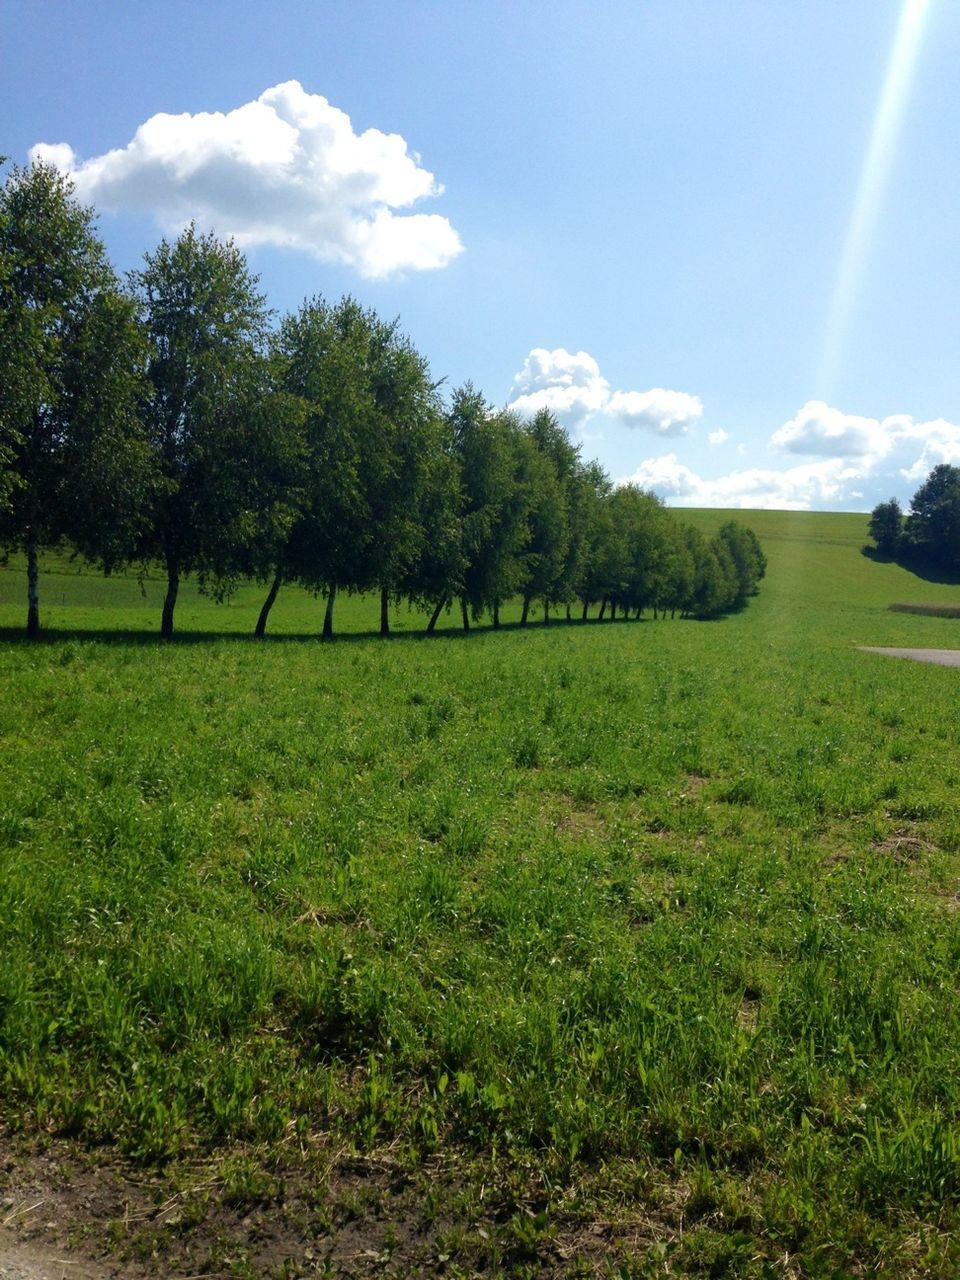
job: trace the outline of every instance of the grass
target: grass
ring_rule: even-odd
[[[177,1211],[114,1229],[120,1251],[181,1250],[185,1268],[227,1274],[658,1275],[956,1275],[958,1270],[960,961],[960,735],[955,671],[859,653],[858,644],[956,647],[951,618],[890,612],[896,598],[956,603],[958,591],[861,556],[865,516],[750,512],[770,565],[761,593],[741,614],[713,623],[640,621],[458,633],[454,615],[434,641],[413,634],[424,619],[400,609],[394,641],[376,638],[377,601],[338,601],[342,642],[316,642],[323,602],[285,589],[265,643],[248,642],[262,593],[248,586],[226,607],[188,596],[179,610],[180,642],[156,644],[159,585],[85,575],[54,559],[41,582],[46,642],[20,641],[22,582],[14,564],[0,578],[0,1057],[2,1117],[25,1151],[69,1149],[83,1164],[115,1152],[123,1170],[149,1170]],[[287,1224],[271,1253],[249,1223]],[[707,530],[723,513],[691,514]]]

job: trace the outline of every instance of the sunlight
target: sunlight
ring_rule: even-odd
[[[890,175],[899,132],[904,117],[923,33],[932,7],[932,0],[904,0],[892,47],[886,75],[874,118],[870,140],[864,160],[830,303],[816,382],[818,396],[829,401],[837,372],[842,359],[857,297],[886,186]]]

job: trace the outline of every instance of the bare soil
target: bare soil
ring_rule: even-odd
[[[89,1150],[55,1138],[31,1143],[0,1132],[0,1280],[253,1280],[329,1276],[344,1280],[399,1280],[450,1275],[524,1275],[544,1280],[609,1275],[613,1264],[642,1256],[653,1243],[683,1236],[682,1196],[676,1214],[660,1193],[647,1205],[645,1195],[622,1194],[622,1209],[611,1220],[562,1197],[553,1201],[543,1185],[519,1169],[488,1169],[489,1180],[478,1181],[476,1167],[463,1179],[458,1154],[451,1151],[418,1168],[402,1167],[389,1150],[369,1157],[340,1152],[291,1153],[291,1159],[261,1162],[275,1171],[260,1188],[241,1195],[223,1179],[223,1154],[157,1171],[125,1163],[113,1150]]]

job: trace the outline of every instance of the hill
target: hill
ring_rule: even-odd
[[[165,1274],[466,1275],[957,1275],[960,1179],[957,964],[960,960],[957,672],[860,653],[858,644],[960,647],[957,619],[890,612],[894,600],[956,601],[956,591],[862,556],[866,516],[738,512],[758,533],[770,564],[757,598],[720,622],[626,621],[458,632],[451,617],[443,637],[375,638],[375,602],[344,601],[340,643],[316,642],[322,603],[292,590],[279,598],[273,643],[249,640],[261,593],[249,586],[227,607],[194,597],[180,642],[154,642],[159,607],[139,601],[134,578],[105,580],[53,564],[46,642],[30,646],[6,629],[0,661],[0,1114],[8,1142],[0,1192],[12,1215],[39,1195],[62,1207],[34,1228],[40,1242],[119,1252]],[[22,624],[15,564],[2,574],[2,625]],[[688,513],[706,530],[730,513]],[[411,631],[423,620],[399,609],[396,624]]]

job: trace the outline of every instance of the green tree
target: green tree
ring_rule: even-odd
[[[612,483],[598,462],[590,462],[580,469],[571,519],[574,538],[578,541],[574,584],[576,595],[582,606],[582,619],[586,621],[590,604],[602,598],[606,593],[607,574],[606,569],[612,532],[609,503]]]
[[[915,557],[951,572],[960,571],[960,468],[947,464],[937,465],[914,495],[906,522],[905,537],[910,553]]]
[[[900,550],[903,527],[903,514],[900,504],[896,498],[892,498],[888,501],[880,503],[873,509],[869,524],[869,533],[875,544],[879,554],[894,559]]]
[[[549,601],[557,595],[562,577],[569,539],[566,497],[554,462],[549,453],[543,451],[529,426],[516,439],[517,459],[517,473],[524,499],[527,533],[520,556],[521,566],[520,587],[522,598],[521,627],[527,624],[530,606],[534,599],[544,599],[544,624],[549,620]]]
[[[380,590],[382,631],[389,631],[388,600],[405,592],[417,594],[418,565],[427,575],[425,538],[432,519],[443,525],[441,471],[438,401],[425,362],[398,329],[348,296],[333,306],[318,298],[304,303],[299,312],[284,319],[277,342],[285,390],[302,401],[305,415],[303,432],[304,470],[297,515],[278,568],[312,590],[328,592],[323,634],[332,636],[334,601],[338,590]]]
[[[727,521],[718,531],[716,539],[726,547],[732,561],[735,577],[735,592],[731,605],[742,606],[750,595],[756,594],[760,580],[764,577],[766,570],[766,560],[754,531],[734,521]]]
[[[715,538],[707,539],[700,531],[688,526],[685,535],[694,560],[694,582],[688,615],[697,618],[715,617],[728,608],[735,589],[733,564],[726,547]]]
[[[495,628],[499,627],[499,606],[519,589],[522,572],[520,557],[529,535],[526,523],[526,496],[518,466],[518,441],[523,429],[517,417],[506,412],[494,413],[481,394],[468,383],[455,391],[448,417],[452,435],[452,448],[459,467],[461,544],[463,564],[461,606],[464,629],[468,629],[471,616],[475,619],[489,609]]]
[[[654,495],[634,485],[622,485],[611,494],[610,505],[613,526],[612,555],[608,569],[608,580],[605,594],[609,599],[612,618],[618,606],[626,613],[632,609],[638,612],[657,602],[665,554],[664,519],[666,514],[659,499]]]
[[[370,536],[357,585],[360,589],[379,588],[380,598],[380,632],[389,634],[389,601],[400,597],[414,576],[423,551],[426,534],[425,520],[430,481],[435,473],[436,428],[441,414],[440,403],[426,362],[395,322],[386,324],[370,312],[367,317],[369,328],[367,375],[371,391],[371,411],[365,423],[361,480],[370,515]]]
[[[449,417],[442,415],[432,419],[427,428],[431,436],[425,455],[425,463],[419,495],[420,551],[408,568],[401,584],[404,595],[414,603],[432,610],[427,627],[427,633],[433,633],[442,610],[453,597],[462,592],[465,564],[461,510],[462,496],[459,463],[454,450],[453,434]]]
[[[200,233],[191,225],[172,244],[164,240],[133,276],[142,322],[150,344],[148,372],[153,394],[144,403],[144,420],[161,478],[142,552],[146,559],[161,561],[168,580],[160,633],[170,638],[181,577],[195,571],[218,594],[226,594],[242,569],[245,551],[255,532],[259,508],[256,478],[263,461],[263,442],[258,433],[268,376],[264,352],[268,313],[241,251],[233,244]]]
[[[658,603],[665,615],[668,609],[673,617],[678,610],[682,615],[688,611],[695,586],[696,565],[691,545],[686,535],[686,527],[670,516],[664,523],[665,546],[658,588]]]
[[[336,591],[359,580],[363,553],[372,534],[370,516],[362,479],[365,425],[373,411],[372,389],[368,375],[368,316],[352,298],[343,298],[335,307],[318,297],[305,301],[297,312],[283,318],[276,342],[285,390],[303,404],[303,474],[295,518],[285,545],[278,549],[275,584],[284,577],[299,581],[310,590],[328,593],[322,634],[332,636]]]
[[[151,474],[149,453],[136,415],[137,401],[142,392],[143,345],[131,300],[123,294],[94,229],[92,212],[75,201],[71,183],[54,168],[39,164],[11,171],[0,196],[0,543],[25,553],[27,564],[27,633],[35,637],[40,625],[38,579],[39,550],[68,539],[75,550],[109,568],[130,556]]]

